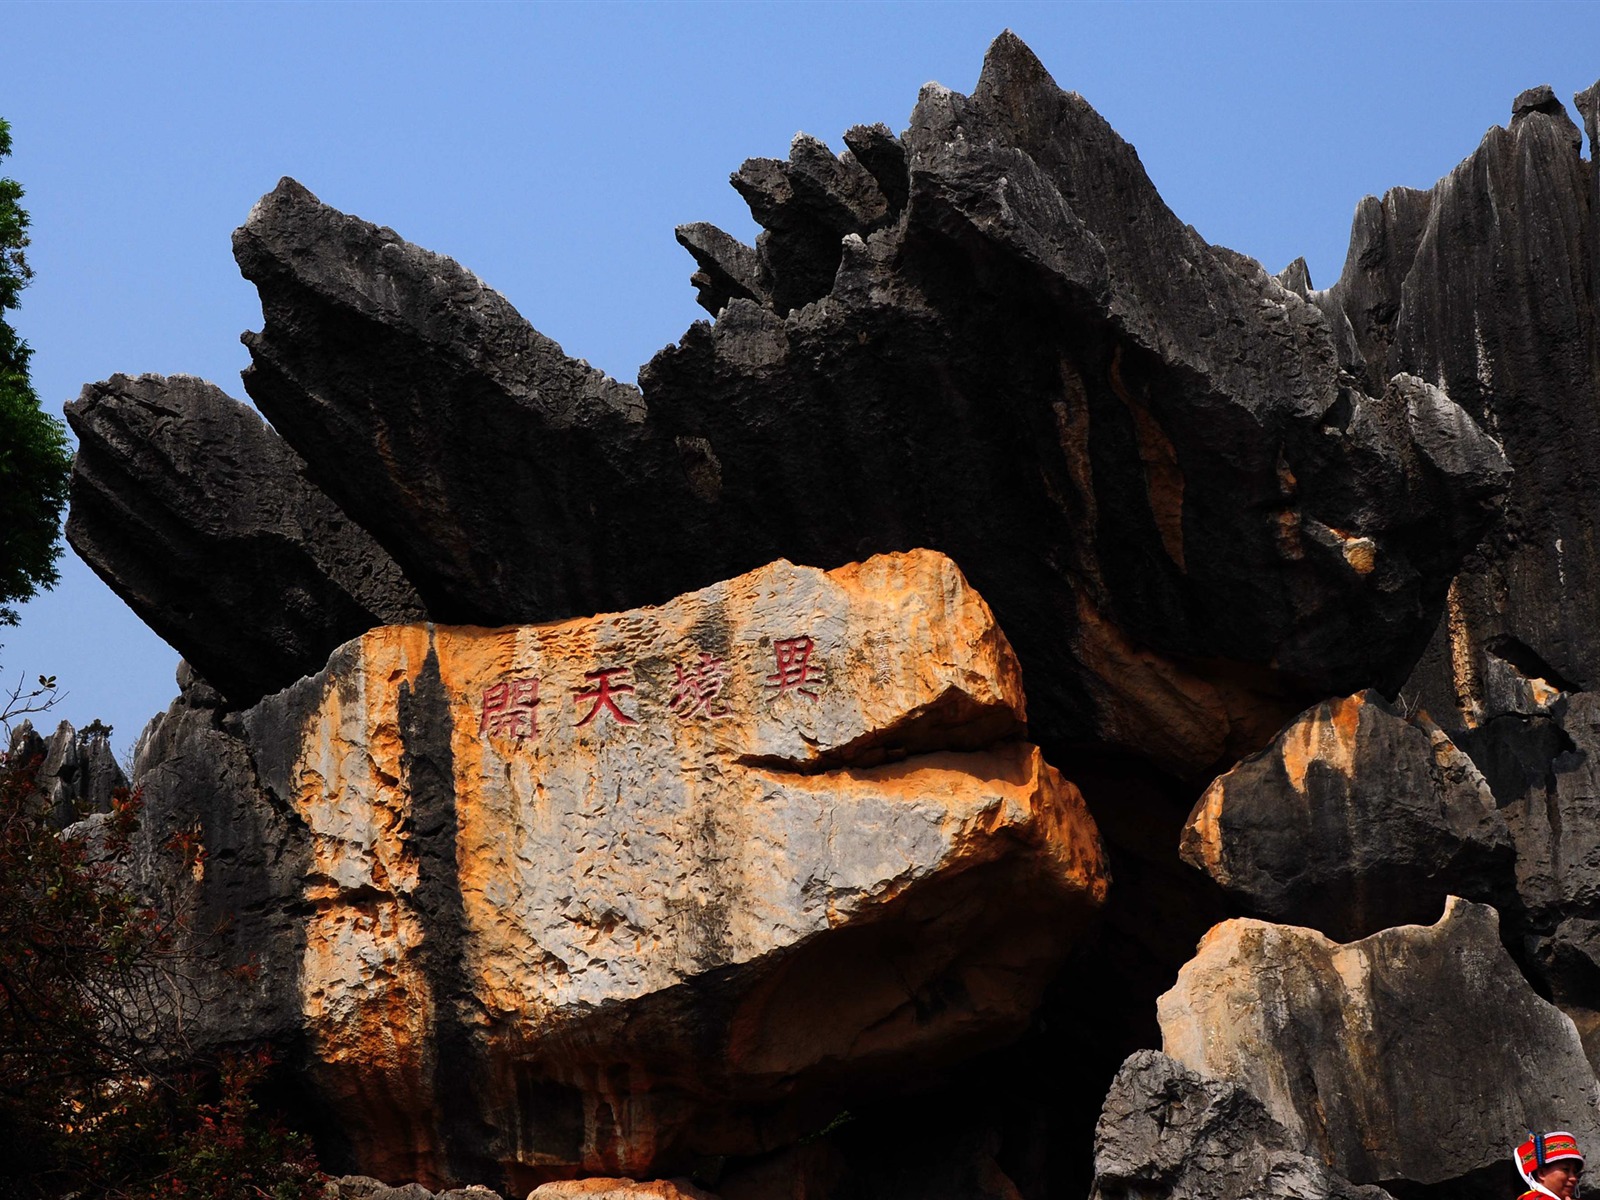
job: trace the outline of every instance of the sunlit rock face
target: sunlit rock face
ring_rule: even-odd
[[[1215,927],[1158,1005],[1165,1053],[1186,1067],[1247,1088],[1298,1145],[1307,1147],[1336,1171],[1357,1183],[1460,1184],[1464,1194],[1479,1194],[1483,1173],[1503,1192],[1507,1130],[1569,1128],[1585,1146],[1600,1138],[1600,1093],[1572,1020],[1533,991],[1501,944],[1494,909],[1452,898],[1437,924],[1400,926],[1343,946],[1310,929],[1237,919]]]
[[[579,1170],[637,1175],[692,1153],[755,1151],[826,1120],[839,1088],[926,1071],[1019,1030],[1053,969],[1086,928],[1108,885],[1098,837],[1077,793],[1020,737],[1026,717],[1018,665],[986,606],[942,555],[913,552],[824,573],[781,563],[654,608],[527,628],[388,626],[339,649],[324,672],[266,700],[242,718],[264,785],[304,823],[310,846],[298,994],[315,1079],[343,1125],[362,1169],[383,1177],[468,1178],[492,1164],[517,1183]]]

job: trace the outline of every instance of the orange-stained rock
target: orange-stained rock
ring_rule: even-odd
[[[625,1178],[591,1177],[583,1180],[557,1181],[541,1185],[528,1194],[528,1200],[717,1200],[712,1194],[683,1179],[638,1182]]]
[[[914,551],[824,573],[782,562],[654,608],[526,628],[387,626],[336,651],[325,672],[265,701],[243,718],[264,784],[303,821],[311,843],[299,995],[316,1081],[339,1114],[362,1171],[447,1181],[499,1168],[514,1187],[573,1172],[659,1174],[689,1153],[755,1152],[804,1130],[840,1095],[938,1065],[1014,1032],[1106,893],[1107,875],[1098,836],[1077,792],[1025,742],[1021,673],[989,610],[944,556]]]
[[[1496,910],[1452,897],[1437,924],[1394,927],[1348,945],[1336,944],[1314,930],[1242,919],[1215,926],[1158,1005],[1164,1052],[1194,1071],[1245,1087],[1299,1146],[1307,1147],[1340,1174],[1357,1183],[1444,1185],[1478,1172],[1503,1185],[1508,1131],[1548,1128],[1571,1129],[1583,1146],[1600,1142],[1600,1093],[1572,1020],[1533,991],[1501,943]],[[1458,1194],[1478,1194],[1478,1178]]]

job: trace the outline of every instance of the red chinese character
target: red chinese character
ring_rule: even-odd
[[[767,687],[776,689],[779,695],[792,690],[816,700],[818,693],[803,686],[807,683],[821,683],[821,672],[810,665],[810,658],[815,645],[809,635],[773,641],[777,670],[766,678]]]
[[[687,670],[680,664],[674,664],[676,678],[668,703],[680,720],[687,721],[699,716],[714,719],[725,718],[730,714],[721,702],[721,694],[728,680],[728,669],[725,660],[701,651],[698,662]]]
[[[537,678],[516,678],[502,681],[483,691],[481,701],[480,734],[517,737],[539,736],[536,709],[539,704]]]
[[[619,709],[612,697],[613,693],[632,693],[635,689],[631,684],[611,683],[611,676],[629,673],[631,668],[624,666],[602,668],[585,674],[585,681],[595,684],[594,691],[574,691],[575,700],[593,700],[594,702],[586,716],[577,723],[580,728],[594,720],[602,708],[608,709],[621,724],[636,724],[635,718],[630,718]]]

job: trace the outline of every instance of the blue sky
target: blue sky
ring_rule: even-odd
[[[43,4],[11,2],[0,9],[0,114],[12,123],[16,152],[0,170],[26,187],[37,277],[14,321],[35,349],[34,383],[50,412],[114,371],[200,374],[242,399],[240,331],[260,326],[255,293],[233,267],[228,238],[259,196],[290,174],[327,201],[464,262],[567,350],[625,379],[702,314],[687,280],[693,263],[671,238],[674,224],[706,219],[748,239],[754,228],[726,178],[746,156],[782,156],[801,129],[839,148],[848,125],[879,120],[901,130],[924,81],[970,91],[989,40],[1009,26],[1029,43],[1062,86],[1082,93],[1136,148],[1169,205],[1204,236],[1260,258],[1272,271],[1304,254],[1320,287],[1338,276],[1356,201],[1393,185],[1427,187],[1469,153],[1523,87],[1549,82],[1564,101],[1600,76],[1600,6],[1587,4],[1139,3]],[[24,607],[19,627],[0,630],[0,678],[53,672],[71,694],[57,712],[80,726],[96,715],[114,724],[120,749],[171,698],[176,657],[67,551],[61,586]]]

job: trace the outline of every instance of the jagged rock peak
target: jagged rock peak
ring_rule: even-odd
[[[251,408],[195,376],[118,375],[86,387],[64,412],[80,443],[71,478],[67,539],[74,549],[149,626],[175,647],[235,704],[244,706],[316,669],[334,647],[374,625],[421,618],[424,606],[393,560],[304,475],[304,462]]]

